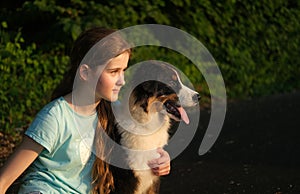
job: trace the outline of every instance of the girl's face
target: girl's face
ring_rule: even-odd
[[[97,81],[96,88],[96,100],[100,100],[102,98],[104,99],[112,102],[117,100],[118,99],[118,95],[121,88],[125,83],[124,76],[124,72],[126,69],[128,64],[129,56],[129,52],[125,52],[110,60],[103,70],[102,66],[97,67],[94,76],[99,76],[99,73],[102,71],[101,75]]]

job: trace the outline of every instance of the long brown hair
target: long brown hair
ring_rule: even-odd
[[[128,43],[117,34],[115,35],[116,30],[99,27],[94,27],[80,34],[73,46],[70,56],[70,68],[59,86],[54,91],[52,95],[52,99],[65,95],[73,91],[73,85],[78,67],[82,64],[88,64],[92,66],[105,64],[109,60],[125,52],[131,53],[131,51]],[[110,148],[107,148],[106,142],[102,132],[104,130],[109,137],[113,137],[113,131],[115,119],[111,106],[111,102],[101,99],[99,104],[97,105],[96,110],[98,114],[98,123],[95,134],[94,143],[96,158],[93,165],[92,174],[92,184],[93,188],[91,192],[101,194],[108,194],[114,187],[114,183],[112,175],[109,169],[109,164],[103,161],[109,159],[109,152]],[[114,35],[109,37],[113,32]]]

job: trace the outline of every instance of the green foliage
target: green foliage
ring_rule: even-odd
[[[279,0],[280,1],[243,1],[239,0],[225,1],[213,1],[202,0],[192,3],[186,0],[184,6],[169,1],[169,8],[177,13],[181,12],[186,14],[172,14],[171,21],[178,27],[185,30],[198,38],[205,45],[215,58],[222,72],[227,89],[227,93],[230,98],[242,98],[255,96],[268,95],[274,93],[290,91],[300,86],[300,82],[298,78],[300,75],[300,61],[298,56],[300,39],[299,33],[300,31],[300,15],[299,2]]]
[[[61,79],[68,62],[67,56],[73,42],[82,30],[95,26],[101,26],[120,29],[139,24],[155,23],[169,25],[180,29],[194,36],[204,44],[214,57],[222,73],[229,98],[244,98],[291,91],[300,88],[300,60],[299,56],[300,35],[300,2],[290,0],[266,1],[252,0],[203,0],[195,1],[187,0],[159,1],[129,0],[102,1],[96,0],[89,1],[75,0],[43,0],[23,1],[22,5],[19,1],[14,0],[7,2],[7,6],[1,7],[0,18],[1,23],[0,68],[0,104],[0,130],[8,130],[26,125],[30,122],[37,111],[49,100],[48,96]],[[149,46],[140,48],[135,48],[131,64],[150,59],[161,60],[174,64],[183,72],[202,95],[209,98],[210,92],[205,80],[202,75],[189,60],[180,54],[168,49]]]
[[[10,129],[24,127],[32,120],[32,116],[44,105],[50,100],[49,97],[52,91],[62,78],[62,74],[64,73],[69,58],[65,56],[58,56],[53,53],[42,53],[37,51],[36,44],[33,43],[25,47],[23,47],[25,41],[22,36],[21,32],[18,32],[11,42],[9,39],[2,39],[0,47],[0,84],[1,82],[0,91],[0,121],[1,131],[8,130],[7,132],[14,132]],[[4,29],[7,28],[6,22],[2,22],[1,37],[10,37]]]

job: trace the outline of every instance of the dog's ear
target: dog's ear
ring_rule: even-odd
[[[144,82],[139,85],[134,89],[133,94],[134,95],[136,100],[135,101],[135,105],[137,105],[137,102],[139,106],[142,107],[145,112],[148,112],[148,102],[149,98],[155,95],[156,95],[157,91],[157,82],[153,81],[147,81],[145,82]]]
[[[147,93],[143,93],[145,94],[141,94],[137,96],[136,95],[135,105],[139,105],[142,109],[143,107],[143,109],[147,114],[148,110],[147,108],[148,106],[148,99],[149,97]]]

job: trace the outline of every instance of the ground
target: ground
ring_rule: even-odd
[[[180,194],[185,193],[190,194],[194,193],[201,194],[237,194],[241,193],[258,194],[295,194],[300,193],[300,145],[299,141],[300,137],[300,91],[287,94],[282,94],[266,97],[229,103],[223,128],[216,142],[209,152],[201,156],[198,155],[198,150],[208,123],[210,116],[210,112],[206,110],[201,111],[200,121],[200,125],[194,138],[185,151],[172,161],[172,168],[171,172],[168,176],[162,177],[161,190],[161,194]],[[7,135],[0,134],[1,141],[0,158],[0,165],[3,162],[19,140],[18,138],[13,138]]]
[[[176,194],[186,193],[209,194],[236,194],[240,193],[259,194],[300,194],[300,129],[300,92],[294,92],[289,94],[284,94],[237,102],[229,103],[227,110],[226,117],[220,136],[211,150],[201,157],[197,154],[209,116],[209,112],[205,111],[201,112],[200,121],[200,126],[193,140],[186,150],[177,158],[172,161],[172,170],[170,175],[162,179],[161,193]]]

